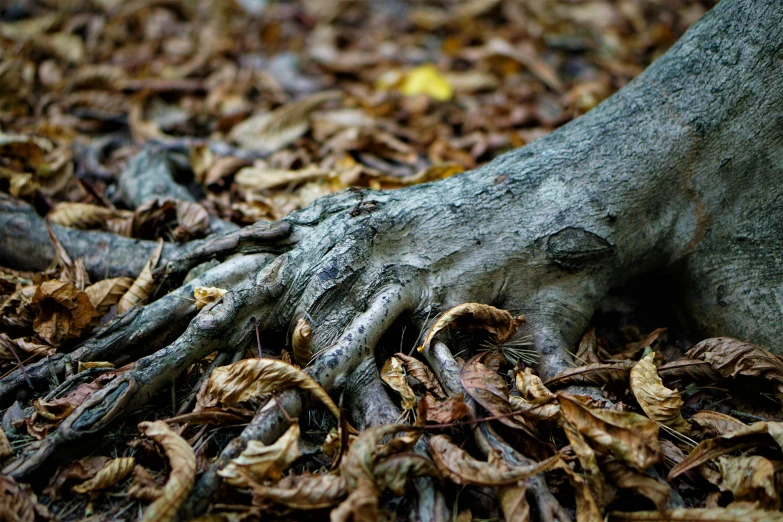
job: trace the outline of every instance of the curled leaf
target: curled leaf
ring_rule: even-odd
[[[194,297],[196,300],[196,306],[197,310],[201,310],[205,306],[222,298],[228,290],[220,288],[212,287],[196,287],[194,290]]]
[[[694,431],[699,430],[693,435],[698,435],[699,439],[709,438],[734,432],[746,428],[746,424],[735,418],[718,412],[710,411],[699,411],[690,418]]]
[[[604,518],[588,485],[584,478],[575,472],[564,461],[559,461],[554,468],[563,470],[566,474],[571,484],[575,491],[576,501],[576,522],[603,522]]]
[[[257,440],[249,441],[245,450],[236,458],[232,459],[228,465],[218,471],[218,475],[222,477],[233,486],[243,488],[248,486],[248,476],[259,483],[268,480],[279,480],[282,476],[282,472],[290,466],[301,455],[298,448],[298,443],[300,436],[299,424],[294,422],[289,428],[275,443],[268,446]]]
[[[95,309],[86,293],[77,289],[73,284],[56,280],[51,280],[43,283],[37,287],[31,305],[38,311],[33,323],[33,328],[41,338],[53,345],[57,345],[65,340],[79,337],[84,329],[88,327],[95,313]]]
[[[171,430],[165,422],[160,421],[142,422],[138,425],[140,431],[163,447],[169,461],[170,473],[161,496],[146,509],[141,520],[145,522],[168,522],[174,519],[180,506],[184,503],[194,484],[196,467],[196,461],[194,451],[185,440]]]
[[[634,365],[634,361],[622,361],[617,363],[593,363],[564,370],[548,380],[544,383],[549,389],[554,389],[572,385],[584,385],[601,387],[606,386],[617,388],[626,386],[629,378],[630,370]]]
[[[719,486],[722,491],[730,491],[735,501],[758,502],[759,506],[765,509],[776,510],[780,509],[780,499],[775,486],[775,467],[772,462],[761,456],[741,457],[720,457],[717,464],[721,474]]]
[[[393,356],[384,363],[380,373],[381,379],[400,395],[401,399],[401,405],[404,410],[412,410],[416,405],[416,398],[414,392],[407,383],[406,376],[402,362],[399,358]]]
[[[413,378],[421,384],[434,396],[439,399],[447,398],[434,374],[426,364],[414,357],[402,353],[398,353],[394,356],[400,359],[405,368],[408,376]]]
[[[441,332],[450,329],[465,330],[482,329],[488,331],[496,343],[504,343],[517,333],[518,327],[526,321],[523,316],[514,317],[507,311],[498,309],[489,305],[477,303],[465,303],[447,310],[435,323],[430,329],[424,343],[417,349],[421,352],[428,348],[433,339]]]
[[[312,327],[306,318],[302,317],[297,320],[291,339],[292,352],[296,363],[303,367],[307,365],[313,355],[312,352]]]
[[[388,489],[398,495],[403,495],[407,484],[411,478],[427,476],[434,477],[440,477],[440,473],[433,463],[425,457],[416,453],[410,452],[406,452],[393,455],[382,460],[375,464],[373,470],[373,474],[377,482],[379,489]]]
[[[680,415],[683,404],[679,391],[670,389],[664,386],[653,362],[656,352],[650,352],[639,361],[630,371],[630,388],[642,409],[650,419],[683,434],[689,434],[692,426]]]
[[[767,511],[743,504],[736,506],[731,506],[724,508],[683,508],[661,511],[615,512],[609,513],[608,521],[619,521],[672,522],[709,522],[736,521],[740,520],[744,522],[780,522],[781,518],[780,513],[772,511]]]
[[[546,387],[540,377],[534,373],[531,368],[525,368],[524,371],[517,371],[515,377],[515,386],[522,397],[510,396],[509,398],[512,405],[515,409],[520,409],[525,410],[523,414],[526,418],[541,420],[548,420],[556,417],[559,413],[559,406],[556,400],[556,396]]]
[[[462,394],[451,396],[444,400],[438,400],[430,394],[428,392],[425,396],[425,400],[427,407],[427,420],[441,424],[448,424],[470,415],[470,410],[467,404],[464,402]]]
[[[73,487],[72,490],[77,493],[86,493],[108,488],[116,484],[122,480],[133,470],[136,460],[132,457],[125,457],[111,460],[104,465],[93,478]]]
[[[152,272],[159,260],[163,249],[163,241],[160,240],[157,247],[150,257],[139,275],[117,304],[117,313],[121,314],[146,300],[152,291],[154,283]]]
[[[118,278],[106,279],[98,282],[84,289],[84,291],[88,296],[90,301],[96,310],[96,316],[103,316],[109,311],[111,307],[118,303],[121,298],[133,283],[133,279],[129,277],[116,277]]]
[[[663,380],[667,385],[678,384],[686,385],[689,383],[715,383],[720,381],[722,377],[706,361],[695,359],[679,359],[679,360],[668,363],[658,367],[658,373]]]
[[[335,505],[347,494],[345,481],[343,477],[331,474],[315,475],[306,474],[299,476],[294,475],[285,477],[274,486],[264,486],[250,481],[249,486],[255,497],[275,502],[292,508],[305,510],[326,508]]]
[[[619,462],[615,459],[611,457],[607,457],[604,461],[602,466],[608,479],[617,487],[623,489],[628,490],[652,500],[658,510],[665,509],[671,494],[671,489],[669,485],[637,471]]]
[[[444,476],[457,484],[465,484],[483,486],[499,486],[512,485],[533,475],[553,468],[560,459],[558,454],[541,462],[528,466],[512,466],[490,453],[490,460],[486,462],[477,460],[456,445],[445,435],[436,435],[430,439],[430,452],[437,467]]]

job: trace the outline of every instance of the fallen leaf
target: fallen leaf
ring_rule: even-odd
[[[435,323],[430,329],[424,343],[417,350],[421,352],[428,348],[433,339],[441,332],[449,329],[466,330],[482,329],[488,331],[496,343],[503,343],[515,335],[519,327],[525,320],[523,316],[514,317],[507,311],[498,309],[489,305],[477,303],[465,303],[447,310]]]
[[[686,385],[689,383],[717,383],[722,379],[721,375],[713,370],[711,366],[705,361],[694,359],[681,359],[663,365],[658,368],[658,373],[665,383],[669,385],[674,384]]]
[[[171,430],[169,426],[163,421],[155,421],[153,422],[141,422],[138,426],[140,431],[163,447],[169,462],[169,476],[160,497],[147,507],[141,519],[142,522],[169,522],[175,518],[180,507],[184,503],[194,484],[196,468],[196,461],[194,451],[185,440]]]
[[[665,509],[671,495],[671,489],[669,485],[637,471],[625,465],[611,457],[607,457],[602,463],[602,468],[605,472],[607,478],[617,487],[645,497],[652,501],[659,510]]]
[[[742,506],[732,507],[723,508],[684,508],[662,511],[643,511],[627,513],[621,512],[611,512],[608,516],[608,521],[679,522],[697,522],[736,521],[740,520],[744,522],[780,522],[782,517],[779,512],[766,511],[753,507]]]
[[[406,96],[412,96],[424,94],[438,101],[449,101],[453,96],[454,89],[446,78],[438,70],[433,64],[426,64],[414,68],[407,72],[399,88],[400,92]]]
[[[83,458],[72,462],[66,466],[58,470],[51,478],[48,486],[44,489],[44,493],[53,499],[58,500],[61,496],[61,492],[68,481],[75,480],[83,481],[96,475],[110,459],[104,456],[94,456]]]
[[[561,460],[556,464],[555,469],[563,470],[566,474],[571,484],[575,491],[576,501],[576,522],[603,522],[604,518],[587,483],[584,478],[572,470],[566,463]]]
[[[721,491],[730,491],[733,495],[734,501],[758,502],[758,506],[764,509],[777,511],[780,507],[781,502],[776,490],[775,467],[772,462],[761,456],[725,457],[718,457],[718,468],[721,474],[721,480],[718,485]]]
[[[129,277],[116,277],[118,278],[105,279],[87,287],[84,291],[87,295],[95,308],[97,317],[103,316],[109,311],[111,307],[117,304],[133,283],[133,279]]]
[[[636,363],[630,371],[630,387],[641,408],[650,419],[685,435],[690,434],[691,426],[682,416],[681,411],[683,404],[679,391],[666,388],[658,374],[654,362],[655,352],[651,352]]]
[[[530,507],[527,501],[527,488],[516,486],[503,486],[497,489],[496,497],[500,504],[501,510],[506,521],[515,521],[526,522],[530,520]]]
[[[416,405],[416,398],[414,392],[407,383],[407,379],[402,362],[399,358],[392,356],[384,364],[380,372],[381,379],[400,395],[401,399],[401,406],[403,410],[412,410]]]
[[[602,451],[609,452],[619,460],[642,472],[660,460],[661,456],[658,435],[658,425],[645,417],[634,413],[595,409],[587,407],[571,396],[559,392],[558,398],[563,416],[589,443]]]
[[[292,184],[298,184],[328,177],[330,172],[313,165],[297,170],[272,169],[265,166],[257,164],[257,165],[245,167],[238,171],[235,177],[235,182],[240,189],[247,190],[261,191]]]
[[[38,400],[34,401],[35,410],[43,417],[50,421],[59,422],[68,416],[95,391],[101,388],[97,384],[90,382],[78,384],[79,385],[63,397],[56,398],[49,401]]]
[[[269,480],[276,481],[282,477],[282,472],[301,456],[298,447],[298,443],[300,436],[299,424],[294,421],[288,429],[275,443],[268,446],[257,440],[250,440],[240,456],[233,459],[223,468],[217,471],[218,475],[222,477],[230,484],[236,487],[243,488],[248,487],[248,477],[260,483]]]
[[[43,283],[37,287],[31,305],[38,311],[33,323],[33,328],[39,336],[52,345],[59,345],[62,341],[79,337],[83,330],[87,328],[96,312],[87,294],[77,289],[73,284],[55,280],[51,280]]]
[[[98,229],[103,228],[107,220],[112,219],[119,219],[131,217],[133,213],[129,211],[112,209],[92,204],[71,202],[60,202],[55,205],[46,217],[49,222],[62,226],[80,229]]]
[[[73,487],[72,490],[77,493],[86,493],[109,488],[123,480],[133,470],[135,463],[135,458],[131,457],[111,459],[103,466],[93,478]]]
[[[540,377],[533,372],[529,367],[522,370],[517,370],[515,374],[515,385],[521,397],[510,395],[509,400],[514,408],[524,410],[523,415],[527,418],[539,420],[549,420],[558,416],[560,408],[556,400],[556,396],[546,387]]]
[[[410,479],[418,477],[435,477],[440,478],[440,473],[433,463],[428,458],[413,452],[406,452],[388,456],[373,465],[373,474],[380,490],[388,489],[398,495],[403,495]]]
[[[140,304],[147,299],[152,291],[154,284],[152,273],[160,258],[163,247],[163,241],[159,240],[158,245],[143,268],[140,274],[118,302],[117,309],[117,313],[120,314]]]
[[[227,291],[226,289],[211,287],[196,287],[194,290],[194,297],[196,301],[196,309],[200,310],[205,306],[214,302],[222,298]]]
[[[291,338],[291,344],[293,356],[296,363],[303,367],[308,364],[313,355],[312,350],[312,327],[306,318],[302,317],[297,320]]]
[[[300,476],[294,475],[285,477],[274,486],[264,486],[250,481],[249,487],[256,498],[272,501],[296,509],[306,510],[327,508],[337,504],[347,493],[346,486],[344,478],[338,475],[329,474],[315,475],[306,474]]]
[[[436,435],[430,439],[430,453],[436,466],[445,477],[457,484],[484,486],[503,486],[512,485],[533,475],[553,468],[560,459],[558,454],[541,462],[526,466],[512,466],[492,453],[490,455],[489,462],[479,461],[457,446],[445,435]]]
[[[426,364],[414,357],[401,353],[394,354],[402,363],[409,377],[413,378],[426,388],[432,395],[439,399],[447,398],[435,376]]]
[[[425,402],[427,405],[427,420],[441,424],[446,424],[454,422],[470,415],[470,410],[467,404],[464,402],[462,394],[451,396],[444,400],[438,400],[429,393],[425,394]]]
[[[10,444],[10,442],[6,434],[4,429],[0,425],[0,461],[1,461],[13,455],[13,450]]]
[[[12,477],[5,475],[0,475],[0,511],[4,516],[5,520],[16,522],[34,522],[38,517],[48,520],[54,520],[54,518],[45,506],[39,503],[36,495],[28,485],[17,483]]]
[[[554,389],[572,385],[579,385],[596,386],[600,387],[607,386],[614,388],[627,387],[630,371],[635,363],[632,361],[623,361],[615,363],[593,363],[572,368],[567,368],[548,380],[544,383],[549,389]]]
[[[706,438],[710,438],[734,432],[746,428],[746,424],[735,418],[718,412],[710,411],[698,411],[689,419],[693,426],[694,435],[699,440]]]

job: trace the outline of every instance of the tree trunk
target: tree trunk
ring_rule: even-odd
[[[230,277],[210,270],[203,277],[212,281],[234,281],[223,303],[197,314],[185,330],[172,331],[172,320],[130,319],[87,342],[82,357],[120,358],[121,347],[137,337],[154,338],[164,331],[168,347],[150,344],[134,369],[91,397],[49,437],[36,456],[2,470],[17,477],[28,475],[52,456],[61,444],[91,434],[169,385],[184,368],[216,349],[244,347],[254,335],[254,317],[263,329],[284,332],[295,314],[306,310],[314,321],[314,351],[326,349],[307,369],[328,391],[359,393],[379,377],[364,364],[387,328],[400,316],[418,328],[447,308],[465,302],[483,302],[526,315],[541,357],[541,376],[548,377],[562,369],[597,306],[609,289],[634,275],[667,266],[682,281],[688,308],[705,335],[732,335],[783,353],[783,183],[783,4],[777,0],[759,1],[725,0],[686,33],[674,47],[633,82],[591,112],[530,145],[500,157],[485,167],[441,181],[389,192],[349,191],[322,199],[283,220],[291,227],[272,233],[208,240],[167,256],[166,272],[171,279],[210,257],[224,259],[235,252],[281,253],[278,257],[253,255],[231,259]],[[253,438],[271,443],[286,426],[276,403],[261,409],[242,437],[231,444],[195,490],[192,513],[218,483],[214,472]],[[388,400],[370,401],[365,397],[346,400],[363,426],[373,423],[372,409],[389,409]],[[452,361],[447,349],[438,343],[424,354],[442,379],[448,379]],[[0,380],[0,398],[5,403],[23,388],[23,376],[14,374]],[[301,396],[289,391],[279,397],[295,416],[306,409]],[[71,361],[63,360],[27,371],[45,380],[52,367],[61,372]],[[177,297],[165,296],[153,305],[171,311]],[[175,314],[186,321],[196,313],[177,303]],[[41,226],[30,217],[29,229]]]

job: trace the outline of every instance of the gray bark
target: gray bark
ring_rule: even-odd
[[[209,254],[224,258],[233,250],[284,253],[232,289],[223,302],[200,312],[175,342],[138,360],[131,372],[96,393],[74,412],[33,458],[9,465],[2,471],[20,479],[41,466],[64,443],[94,434],[166,386],[188,366],[221,345],[239,347],[254,336],[251,318],[258,317],[262,329],[285,331],[292,317],[305,310],[313,319],[313,350],[325,350],[306,370],[331,393],[361,393],[363,379],[376,376],[364,361],[373,358],[376,342],[398,317],[407,317],[418,327],[435,313],[464,302],[483,302],[526,315],[541,355],[541,375],[546,378],[561,370],[606,291],[633,275],[668,266],[683,280],[688,305],[704,334],[736,336],[782,353],[779,340],[783,334],[783,183],[783,23],[783,4],[778,1],[724,0],[642,75],[590,113],[526,147],[510,153],[477,170],[434,183],[389,192],[349,191],[322,199],[285,219],[286,226],[205,244],[166,265],[172,274]],[[201,478],[187,507],[197,513],[220,482],[215,472],[254,438],[271,443],[285,428],[277,406],[269,403]],[[426,356],[450,393],[460,388],[453,378],[454,360],[440,342]],[[388,401],[350,397],[354,418],[370,425],[372,411],[389,413]],[[280,398],[294,416],[307,409],[309,399],[290,390]],[[127,340],[150,333],[127,332]]]

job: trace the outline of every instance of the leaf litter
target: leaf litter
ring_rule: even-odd
[[[50,222],[56,262],[42,273],[0,269],[0,363],[4,372],[55,353],[67,353],[110,317],[143,306],[150,296],[163,243],[207,236],[215,218],[241,225],[280,218],[320,197],[349,187],[391,189],[439,179],[476,167],[505,151],[527,143],[587,111],[639,73],[711,5],[702,2],[554,4],[475,0],[406,5],[401,18],[355,3],[259,3],[262,16],[242,11],[243,2],[74,2],[56,12],[43,2],[21,2],[1,11],[0,193],[27,202]],[[543,382],[519,315],[476,303],[465,303],[445,312],[426,335],[421,350],[440,340],[466,346],[459,377],[465,393],[450,396],[422,355],[390,352],[378,368],[413,424],[376,426],[356,435],[349,428],[339,404],[302,371],[312,355],[310,337],[319,325],[297,320],[289,347],[299,368],[283,360],[283,348],[272,348],[273,358],[219,364],[203,382],[194,410],[178,416],[148,410],[136,418],[147,439],[115,431],[116,448],[98,447],[100,454],[64,462],[43,492],[0,476],[0,511],[16,513],[19,520],[133,517],[140,507],[146,519],[172,519],[200,473],[229,439],[222,435],[288,387],[301,387],[324,402],[270,445],[254,444],[222,471],[226,479],[215,514],[286,518],[300,510],[315,510],[325,519],[406,518],[416,480],[429,476],[454,504],[454,516],[524,520],[536,514],[526,499],[526,477],[543,474],[552,493],[577,520],[779,520],[783,362],[759,347],[730,338],[707,339],[687,350],[668,341],[664,329],[590,331],[575,352],[575,366]],[[123,277],[90,281],[79,260],[70,260],[57,239],[62,227],[108,231],[161,242],[136,281]],[[78,361],[86,376],[81,387],[11,406],[3,415],[0,460],[51,434],[108,371],[97,361]],[[198,200],[157,199],[132,207],[117,196],[118,178],[137,153],[154,147],[184,171]],[[535,461],[523,467],[494,450],[485,455],[468,434],[476,426],[494,426],[511,447]],[[199,308],[223,297],[222,288],[198,288],[193,297]],[[215,354],[188,369],[190,385],[206,372]],[[574,384],[601,388],[601,399],[572,393]],[[119,490],[135,498],[131,511],[111,500]],[[493,501],[470,505],[479,493]],[[421,438],[433,460],[416,448]]]

